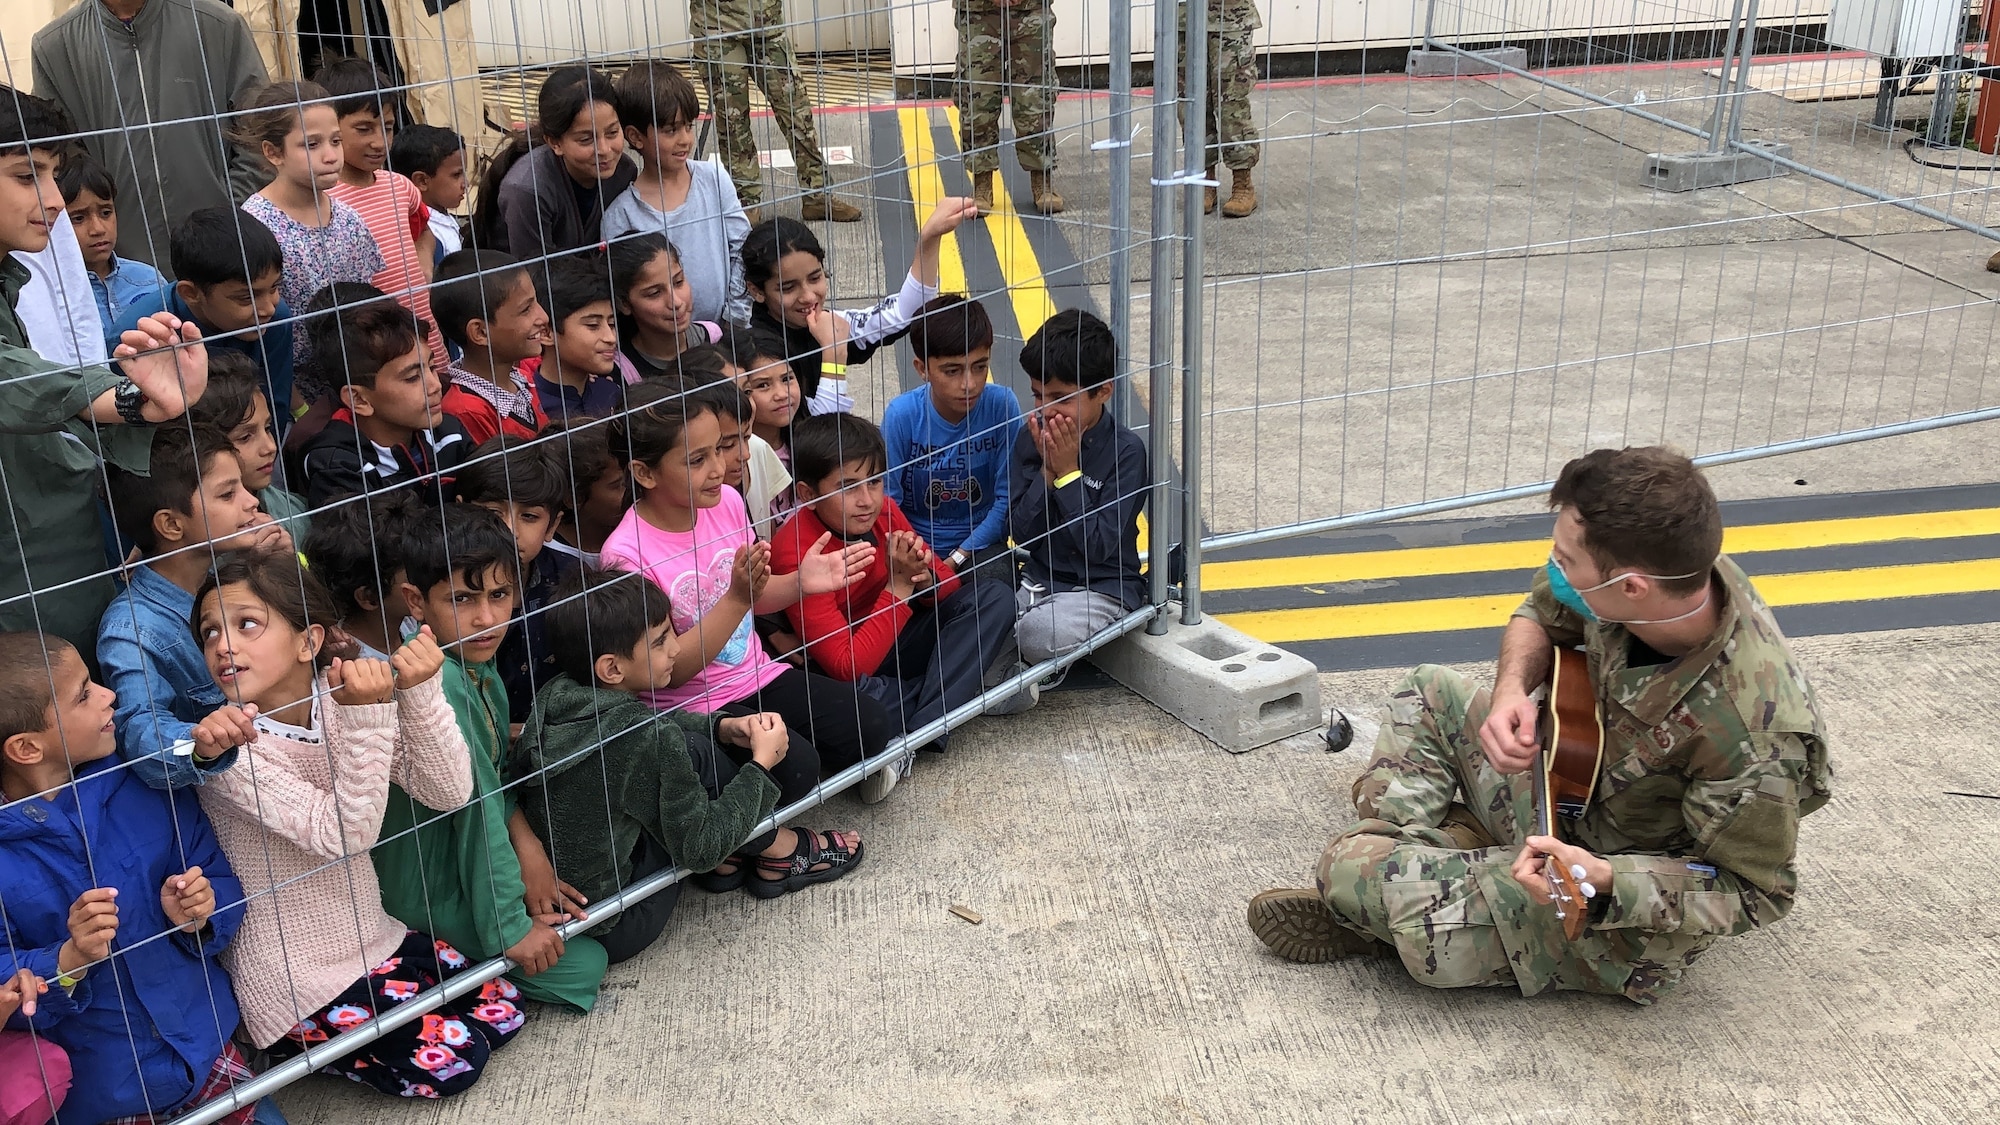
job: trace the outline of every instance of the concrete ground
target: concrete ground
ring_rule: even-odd
[[[1985,626],[1811,638],[1797,644],[1825,710],[1839,771],[1837,798],[1803,825],[1799,906],[1771,931],[1718,945],[1670,1000],[1646,1010],[1612,998],[1428,992],[1385,963],[1296,966],[1268,957],[1243,926],[1244,901],[1263,886],[1305,883],[1322,844],[1353,817],[1345,794],[1367,751],[1330,755],[1309,736],[1236,757],[1207,744],[1145,702],[1117,691],[1060,694],[1020,719],[978,722],[879,807],[838,798],[811,822],[862,830],[870,857],[851,879],[769,904],[690,891],[663,944],[611,973],[600,1009],[586,1019],[543,1010],[473,1092],[444,1104],[409,1107],[318,1077],[279,1097],[298,1125],[413,1122],[1177,1120],[1252,1121],[1960,1122],[1982,1120],[2000,1098],[2000,1043],[1989,1017],[2000,974],[1989,872],[1998,803],[1943,792],[2000,793],[1991,743],[2000,630]],[[1692,142],[1608,112],[1530,115],[1576,103],[1509,79],[1273,87],[1256,104],[1268,127],[1258,216],[1210,225],[1212,442],[1202,471],[1211,528],[1228,531],[1544,479],[1572,453],[1599,444],[1668,440],[1704,453],[1997,404],[1990,357],[2000,280],[1980,270],[1991,244],[1797,178],[1679,197],[1639,188],[1642,156]],[[1719,491],[1738,498],[1991,481],[1995,428],[1986,424],[1716,470]],[[1792,140],[1802,157],[1905,193],[1984,187],[1985,177],[1917,169],[1891,140],[1859,131],[1862,102],[1803,107],[1756,96],[1747,133]],[[1063,103],[1063,230],[1106,306],[1102,101]],[[886,289],[882,230],[869,223],[829,230],[837,287],[848,301]],[[1697,118],[1700,107],[1676,104],[1698,72],[1670,69],[1571,76]],[[856,144],[878,177],[842,168],[849,190],[897,187],[899,153],[868,150],[865,114],[824,117],[828,144]],[[1326,703],[1369,717],[1400,668],[1324,676]],[[876,410],[901,378],[880,360],[854,380],[863,409]],[[1983,216],[1983,192],[1946,201]],[[1144,301],[1133,312],[1133,340],[1147,338]],[[947,912],[957,903],[984,915],[976,927]],[[1142,134],[1135,181],[1149,173]]]

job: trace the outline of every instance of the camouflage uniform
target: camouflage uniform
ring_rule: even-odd
[[[809,195],[827,186],[826,169],[808,92],[798,73],[796,58],[785,24],[783,0],[691,0],[690,31],[696,36],[695,55],[701,66],[718,149],[746,209],[762,201],[762,173],[750,116],[750,83],[753,77],[765,94],[795,162],[799,181]]]
[[[1258,165],[1260,154],[1257,129],[1249,99],[1257,81],[1255,32],[1263,26],[1255,0],[1210,0],[1207,52],[1207,165],[1213,166],[1218,157],[1231,170],[1248,170]],[[1181,0],[1180,13],[1182,44],[1180,71],[1183,94],[1186,89],[1185,80],[1187,4]]]
[[[1052,172],[1056,166],[1053,126],[1057,93],[1052,36],[1055,19],[1049,0],[1020,0],[1004,8],[993,0],[955,0],[954,9],[958,40],[954,95],[960,115],[960,146],[972,177],[998,170],[999,120],[1003,98],[1010,97],[1017,158],[1025,171]]]
[[[1535,903],[1508,872],[1534,822],[1530,775],[1501,776],[1486,760],[1476,736],[1489,711],[1489,693],[1447,669],[1427,665],[1412,672],[1390,701],[1373,762],[1353,787],[1360,822],[1330,843],[1317,868],[1318,889],[1342,926],[1391,944],[1415,979],[1435,987],[1512,984],[1528,995],[1559,989],[1621,994],[1643,1005],[1666,993],[1715,938],[1767,926],[1787,913],[1797,888],[1793,859],[1799,818],[1827,802],[1831,778],[1824,735],[1811,687],[1788,653],[1781,631],[1739,568],[1725,557],[1716,563],[1722,612],[1717,630],[1701,648],[1667,665],[1627,668],[1630,634],[1619,624],[1589,625],[1554,599],[1541,576],[1516,614],[1538,621],[1560,645],[1584,642],[1607,731],[1606,758],[1593,802],[1582,818],[1561,828],[1565,838],[1609,860],[1615,877],[1598,895],[1590,927],[1576,943],[1564,939],[1552,907]],[[1496,846],[1464,851],[1440,828],[1457,792]]]

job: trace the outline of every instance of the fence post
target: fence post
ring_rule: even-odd
[[[1109,153],[1110,221],[1110,266],[1109,299],[1110,325],[1119,350],[1121,377],[1128,370],[1131,356],[1130,323],[1131,283],[1130,245],[1131,241],[1131,105],[1132,101],[1131,6],[1126,3],[1110,4],[1109,25],[1111,52],[1109,64],[1109,101],[1110,135],[1092,146]]]
[[[1172,523],[1170,477],[1172,466],[1173,261],[1172,244],[1176,152],[1170,141],[1174,135],[1177,94],[1177,13],[1172,3],[1156,3],[1153,72],[1153,122],[1151,190],[1151,261],[1148,364],[1150,405],[1149,437],[1152,468],[1152,491],[1149,504],[1151,524],[1149,567],[1151,600],[1155,606],[1164,606],[1168,599]],[[1159,636],[1167,632],[1168,622],[1162,614],[1149,623],[1148,632]],[[1196,537],[1194,530],[1182,528],[1183,541]]]
[[[1204,198],[1210,156],[1208,152],[1208,60],[1210,0],[1184,0],[1185,103],[1183,138],[1185,154],[1183,216],[1186,238],[1183,248],[1182,337],[1182,383],[1183,551],[1182,624],[1192,626],[1201,622],[1200,565],[1201,398],[1199,391],[1203,356]]]

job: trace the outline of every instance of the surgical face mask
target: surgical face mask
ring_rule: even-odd
[[[1560,563],[1551,554],[1546,565],[1552,594],[1561,604],[1575,611],[1594,624],[1649,625],[1673,623],[1692,617],[1706,609],[1709,603],[1709,593],[1705,588],[1701,603],[1686,613],[1663,619],[1633,620],[1614,620],[1601,618],[1584,598],[1585,594],[1604,589],[1629,577],[1642,577],[1657,581],[1669,581],[1690,578],[1705,572],[1706,568],[1685,574],[1670,576],[1622,573],[1590,587],[1582,589],[1574,587]]]

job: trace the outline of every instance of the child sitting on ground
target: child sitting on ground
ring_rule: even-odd
[[[429,210],[411,180],[385,168],[396,119],[396,98],[384,94],[382,77],[372,62],[361,58],[338,58],[323,65],[315,80],[332,95],[338,124],[342,162],[337,182],[329,194],[358,212],[375,240],[385,265],[370,281],[433,326],[429,341],[432,353],[441,360],[446,350],[432,311],[428,285],[436,260],[436,243],[429,230]]]
[[[242,922],[243,891],[197,802],[156,791],[115,762],[114,693],[93,682],[83,660],[67,642],[29,632],[0,635],[0,887],[7,887],[6,909],[0,921],[0,979],[26,970],[50,983],[30,1015],[21,1012],[9,1023],[45,1037],[67,1053],[75,1079],[62,1110],[65,1121],[103,1122],[133,1114],[168,1119],[253,1077],[230,1038],[240,1019],[230,982],[217,959]],[[220,1119],[228,1125],[247,1124],[256,1107],[246,1106]]]
[[[354,648],[331,624],[334,611],[325,589],[291,555],[243,553],[221,559],[197,595],[193,629],[215,685],[227,694],[238,717],[239,763],[201,790],[200,802],[250,896],[236,940],[224,954],[250,1043],[280,1061],[363,1023],[468,968],[466,955],[386,914],[368,851],[377,841],[393,782],[426,805],[453,810],[473,792],[469,753],[439,679],[446,658],[427,628],[412,636],[388,661],[340,657]],[[496,979],[468,1002],[454,1002],[387,1033],[352,1056],[327,1061],[318,1067],[393,1096],[437,1098],[462,1092],[479,1079],[491,1051],[511,1039],[525,1021],[513,986]]]
[[[628,148],[644,162],[634,181],[606,210],[603,227],[604,239],[614,242],[631,234],[658,233],[672,241],[689,283],[691,317],[696,321],[742,323],[751,310],[743,278],[741,247],[750,227],[729,175],[713,161],[691,161],[701,109],[695,88],[670,61],[645,59],[627,69],[615,86]]]
[[[338,392],[340,406],[302,449],[300,465],[309,504],[317,509],[343,496],[406,488],[433,499],[442,498],[445,481],[473,444],[458,421],[442,413],[443,390],[428,360],[424,339],[429,327],[370,287],[342,287],[333,291],[336,302],[348,306],[311,324],[312,347],[326,369],[337,372],[343,383]]]
[[[546,418],[561,421],[584,417],[606,417],[624,407],[626,385],[639,381],[640,375],[622,353],[607,264],[601,256],[559,258],[534,272],[537,297],[548,315],[553,337],[539,357],[525,360],[517,370],[532,388],[539,408]]]
[[[388,167],[411,180],[429,211],[427,225],[435,244],[435,263],[464,247],[464,232],[456,212],[467,196],[467,165],[463,138],[452,129],[426,124],[412,124],[397,130],[389,148]]]
[[[431,300],[448,339],[462,351],[459,361],[442,366],[444,413],[458,420],[475,445],[502,433],[521,440],[531,439],[548,421],[536,401],[536,393],[518,367],[525,360],[541,356],[549,340],[550,319],[539,302],[529,271],[505,254],[490,250],[470,250],[449,256],[440,266]]]
[[[333,623],[358,644],[361,657],[387,661],[400,643],[402,623],[408,615],[402,596],[403,571],[402,552],[405,537],[413,525],[426,520],[435,526],[436,510],[404,490],[333,506],[315,514],[312,530],[300,547],[311,571],[329,591],[337,616]]]
[[[742,247],[745,282],[753,304],[750,325],[775,332],[795,373],[809,414],[851,410],[854,401],[846,395],[847,366],[865,362],[875,351],[900,339],[925,302],[938,293],[942,239],[977,211],[970,198],[944,198],[919,229],[919,243],[909,273],[898,292],[865,310],[839,311],[826,307],[830,286],[824,250],[810,228],[800,221],[780,217],[753,226]]]
[[[429,626],[448,654],[442,685],[470,750],[474,786],[470,805],[449,813],[420,804],[400,788],[393,789],[373,859],[382,887],[383,906],[391,915],[450,944],[475,961],[505,955],[519,966],[509,977],[529,999],[591,1009],[607,964],[602,946],[587,936],[565,941],[555,926],[586,917],[584,897],[559,878],[512,796],[501,788],[499,771],[509,748],[508,702],[494,660],[515,612],[517,548],[500,517],[480,508],[452,503],[438,517],[415,524],[404,540],[403,599],[414,622]]]
[[[107,684],[117,693],[118,748],[134,775],[157,789],[201,785],[231,764],[229,741],[211,750],[195,744],[197,726],[209,726],[226,701],[209,678],[198,647],[188,630],[195,596],[217,553],[242,548],[291,549],[289,536],[261,510],[255,494],[243,485],[239,459],[225,434],[212,427],[174,425],[157,430],[147,476],[108,467],[112,511],[125,540],[134,544],[144,561],[128,570],[126,588],[112,601],[99,625],[97,656]]]
[[[130,331],[140,317],[166,312],[198,326],[212,363],[224,352],[236,352],[248,358],[257,373],[272,411],[278,437],[281,441],[302,401],[294,401],[294,328],[291,308],[280,295],[284,271],[283,253],[270,229],[238,208],[211,207],[192,212],[171,232],[170,264],[177,281],[169,288],[129,305],[116,328]]]
[[[1109,327],[1089,312],[1064,310],[1049,318],[1022,347],[1020,363],[1028,378],[1035,408],[1014,445],[1009,515],[1012,537],[1027,553],[1018,600],[1021,615],[1015,628],[1022,660],[1033,664],[1065,655],[1128,613],[1149,603],[1138,550],[1139,519],[1146,506],[1150,476],[1146,446],[1108,409],[1118,374],[1117,343]]]
[[[888,452],[887,490],[925,541],[968,578],[1014,585],[1013,560],[1007,542],[1011,452],[1021,423],[1019,403],[1008,388],[988,381],[994,336],[990,320],[980,302],[948,294],[925,304],[910,334],[914,370],[926,383],[893,399],[883,413],[882,429]]]
[[[218,350],[210,352],[208,385],[201,399],[189,410],[189,417],[195,424],[211,426],[228,435],[241,465],[243,486],[256,494],[263,511],[281,524],[295,544],[303,542],[311,526],[304,499],[274,484],[279,452],[273,417],[260,376],[247,356],[238,351]]]
[[[785,357],[783,338],[766,328],[734,330],[716,345],[729,360],[731,376],[751,401],[753,409],[752,432],[769,446],[781,462],[790,467],[790,427],[798,418],[802,400],[796,374]]]
[[[561,671],[538,695],[536,708],[515,748],[508,776],[522,785],[519,800],[538,836],[585,894],[600,900],[674,865],[688,866],[706,888],[719,892],[743,885],[760,898],[770,898],[848,874],[862,857],[855,834],[785,828],[750,837],[774,808],[804,799],[818,783],[819,765],[807,750],[792,751],[783,719],[772,712],[723,717],[677,710],[653,711],[637,694],[667,683],[679,645],[666,596],[642,575],[588,571],[566,581],[550,614],[549,634]],[[612,963],[628,959],[658,940],[680,895],[677,883],[630,907],[597,935]],[[803,850],[796,836],[818,842]]]
[[[148,263],[120,257],[116,252],[118,225],[115,184],[107,170],[88,156],[74,155],[65,161],[57,183],[80,249],[98,311],[99,331],[105,335],[107,352],[116,349],[121,334],[117,329],[131,306],[144,303],[157,307],[166,284],[158,270]]]
[[[629,479],[623,464],[611,451],[608,424],[600,419],[586,418],[553,428],[546,443],[567,486],[563,516],[546,548],[579,560],[584,566],[597,567],[604,543],[621,522],[631,503]]]
[[[962,586],[951,564],[935,557],[881,483],[887,459],[880,429],[848,413],[805,418],[794,430],[794,463],[804,504],[772,540],[771,569],[775,578],[795,571],[806,548],[830,532],[838,542],[873,544],[873,562],[860,580],[845,590],[804,596],[786,611],[814,667],[836,679],[856,683],[896,716],[900,733],[912,733],[981,695],[983,674],[1011,645],[1014,610],[1011,592],[998,582]]]
[[[699,349],[715,362],[716,378],[690,392],[706,397],[717,415],[721,432],[717,450],[725,464],[724,483],[742,495],[751,517],[757,539],[768,540],[780,522],[773,514],[781,497],[790,495],[794,479],[784,463],[763,439],[753,432],[754,408],[749,398],[728,375],[729,369],[716,349]]]
[[[475,223],[477,245],[506,251],[525,263],[601,243],[603,210],[632,184],[638,169],[624,154],[625,140],[611,80],[601,72],[582,66],[563,66],[550,71],[537,94],[537,135],[517,135],[491,160],[483,176]]]
[[[717,451],[722,426],[711,402],[649,382],[633,390],[634,410],[611,420],[611,448],[629,459],[626,467],[641,495],[603,546],[606,567],[644,573],[668,594],[676,632],[682,639],[669,682],[644,694],[654,708],[737,714],[768,710],[782,714],[794,740],[814,745],[823,772],[838,772],[882,753],[890,736],[891,719],[878,703],[846,684],[782,664],[767,654],[754,633],[752,613],[779,613],[806,594],[830,594],[846,589],[871,567],[877,549],[871,544],[835,545],[829,533],[801,551],[795,573],[778,579],[769,575],[769,544],[757,541],[742,497],[724,483],[725,464]],[[899,770],[881,767],[859,787],[863,801],[880,801],[895,784]]]
[[[510,630],[496,658],[509,701],[510,722],[524,723],[540,685],[554,674],[543,614],[560,580],[580,567],[577,559],[545,548],[564,510],[569,487],[548,447],[540,443],[523,446],[502,436],[477,447],[455,477],[453,486],[458,500],[499,514],[516,541],[520,570],[514,578],[521,625]]]

